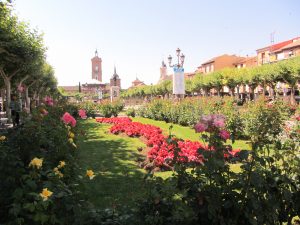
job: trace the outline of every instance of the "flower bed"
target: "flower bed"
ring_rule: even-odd
[[[146,145],[151,148],[147,153],[147,159],[141,165],[144,169],[151,170],[155,169],[166,170],[170,170],[176,162],[187,163],[194,163],[198,164],[203,162],[203,156],[199,153],[198,149],[207,150],[213,150],[213,148],[205,145],[199,142],[195,142],[188,140],[185,141],[181,140],[176,141],[177,144],[171,143],[168,141],[168,137],[162,134],[162,130],[158,127],[152,125],[144,124],[137,122],[132,122],[130,118],[96,118],[96,122],[114,124],[110,129],[110,133],[116,134],[123,133],[130,137],[144,137],[146,140]],[[232,156],[234,156],[239,150],[232,151]],[[179,151],[178,152],[178,156],[174,157],[175,150]],[[226,157],[230,157],[227,154]]]

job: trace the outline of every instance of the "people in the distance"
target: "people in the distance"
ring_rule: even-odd
[[[13,126],[19,125],[20,115],[21,107],[19,101],[18,101],[16,96],[14,95],[13,94],[11,101],[10,106],[13,123]]]

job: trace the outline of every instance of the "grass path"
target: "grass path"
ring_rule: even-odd
[[[108,132],[109,125],[97,123],[92,119],[79,122],[79,127],[86,132],[84,137],[80,137],[78,141],[78,156],[80,160],[79,164],[82,169],[91,169],[95,172],[96,176],[93,180],[89,180],[85,179],[84,187],[84,191],[92,203],[101,208],[110,207],[116,207],[125,203],[128,205],[132,204],[134,199],[135,199],[142,195],[145,191],[143,185],[143,177],[145,172],[137,167],[135,160],[139,155],[137,149],[139,147],[146,147],[138,138],[132,138],[110,134]]]

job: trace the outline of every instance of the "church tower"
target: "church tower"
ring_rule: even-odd
[[[118,74],[116,72],[116,67],[114,67],[114,73],[111,78],[110,81],[110,86],[119,86],[117,87],[121,88],[121,79],[120,79]]]
[[[120,95],[121,85],[121,81],[117,73],[116,72],[116,67],[114,67],[114,73],[111,78],[110,81],[110,92],[111,102],[115,100],[116,99],[118,99]]]
[[[95,56],[91,59],[92,65],[92,79],[98,80],[98,81],[102,82],[102,59],[98,57],[98,53],[96,49],[95,54]]]
[[[162,81],[166,79],[167,75],[167,67],[164,61],[162,61],[162,66],[160,68],[160,81]]]

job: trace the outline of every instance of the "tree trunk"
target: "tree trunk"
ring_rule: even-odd
[[[290,99],[290,103],[291,105],[295,105],[296,104],[295,97],[295,86],[291,86],[291,92]]]
[[[221,96],[220,92],[220,88],[217,88],[217,94],[219,98]]]
[[[240,89],[239,91],[240,86],[238,85],[236,86],[237,90],[237,97],[238,101],[240,98]]]
[[[234,87],[232,88],[230,88],[230,93],[232,98],[234,98],[235,97],[234,92]]]
[[[11,118],[11,112],[10,108],[11,98],[11,83],[9,78],[5,78],[7,79],[4,79],[6,88],[6,115],[10,122]]]
[[[28,112],[29,114],[31,110],[30,109],[30,101],[29,92],[29,88],[30,87],[26,86],[25,91],[25,98],[26,106],[25,107],[27,108]]]
[[[11,96],[11,78],[16,75],[19,71],[19,69],[15,70],[10,76],[7,76],[4,71],[3,68],[0,68],[0,74],[2,77],[4,81],[6,88],[6,115],[10,122],[11,120],[11,112],[10,108]]]
[[[2,111],[4,111],[4,89],[1,89],[0,91],[1,91],[0,95],[1,93],[2,102],[1,103],[2,107]]]
[[[269,86],[269,97],[273,99],[274,99],[275,95],[274,96],[275,89],[275,85],[271,84],[267,85]]]
[[[266,87],[265,81],[263,84],[263,97],[265,97]]]

